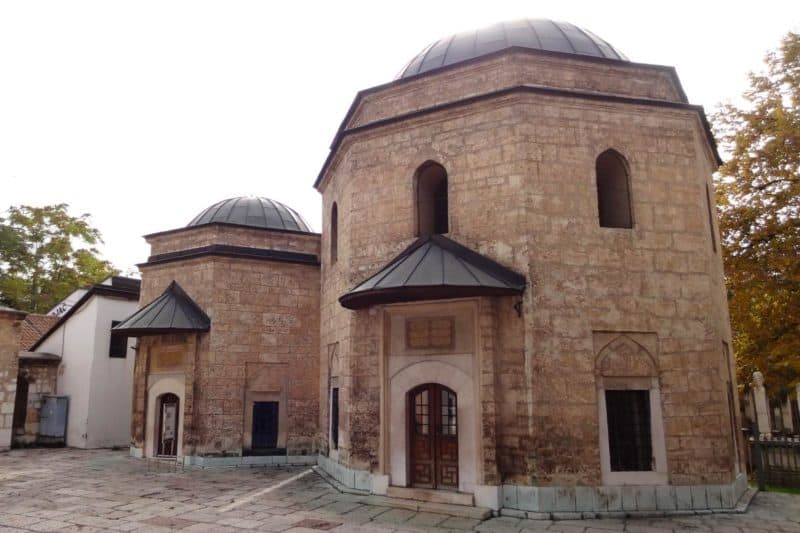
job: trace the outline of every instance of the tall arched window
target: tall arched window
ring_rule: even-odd
[[[443,234],[448,232],[448,187],[446,170],[440,164],[429,162],[424,164],[418,169],[416,177],[416,201],[418,236],[427,236],[433,234]]]
[[[338,256],[338,208],[336,202],[334,202],[331,209],[330,230],[330,257],[331,263],[336,263]]]
[[[599,220],[601,227],[622,228],[632,228],[631,200],[629,186],[628,167],[624,157],[614,150],[609,149],[598,156],[596,163],[596,174]]]

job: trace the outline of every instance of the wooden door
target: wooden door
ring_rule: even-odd
[[[409,422],[409,473],[410,485],[416,487],[458,490],[458,448],[457,403],[456,393],[446,387],[436,384],[426,384],[412,390],[409,394],[408,406]]]
[[[157,455],[162,456],[176,456],[177,450],[177,445],[179,414],[179,400],[176,395],[169,393],[161,396],[160,400],[157,451]]]
[[[260,449],[273,449],[277,448],[278,431],[278,402],[274,401],[267,401],[265,402],[254,402],[253,409],[252,448],[257,450]]]

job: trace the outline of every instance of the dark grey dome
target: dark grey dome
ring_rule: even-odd
[[[212,223],[223,223],[241,225],[267,229],[298,231],[312,233],[307,224],[297,212],[281,203],[273,200],[261,197],[238,197],[221,201],[207,208],[194,218],[186,227],[190,227]]]
[[[410,61],[397,78],[405,78],[478,57],[509,47],[521,47],[536,50],[588,56],[608,59],[628,61],[626,57],[607,42],[588,31],[569,23],[542,19],[524,19],[498,23],[487,27],[457,34],[441,39],[431,44]]]

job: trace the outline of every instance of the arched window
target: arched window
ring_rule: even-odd
[[[331,209],[330,234],[330,259],[331,263],[336,263],[338,256],[338,208],[336,202],[334,202]]]
[[[416,179],[416,201],[418,236],[427,236],[433,234],[443,234],[448,232],[448,187],[446,170],[440,164],[429,162],[422,165],[417,172]]]
[[[624,157],[614,150],[608,150],[599,155],[596,161],[596,174],[599,220],[601,227],[622,228],[632,228],[631,204],[627,164]]]

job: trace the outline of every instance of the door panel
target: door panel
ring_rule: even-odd
[[[160,401],[159,420],[159,434],[158,439],[157,454],[163,456],[175,456],[177,451],[177,441],[179,414],[179,399],[175,394],[163,394]]]
[[[278,402],[271,401],[265,402],[254,402],[253,409],[252,449],[272,449],[277,448],[278,428]]]
[[[454,392],[440,385],[434,384],[427,384],[412,390],[409,394],[408,406],[409,422],[409,477],[411,486],[427,488],[441,488],[458,490],[458,457],[457,412],[456,396]]]

